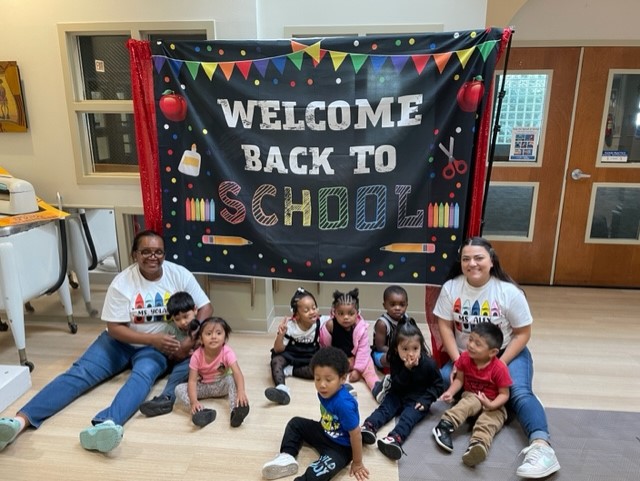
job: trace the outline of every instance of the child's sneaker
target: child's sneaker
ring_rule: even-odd
[[[87,450],[96,450],[104,453],[109,452],[116,448],[121,442],[123,435],[123,427],[112,422],[114,421],[109,420],[86,429],[80,432],[80,442],[83,448]]]
[[[378,403],[382,403],[388,392],[391,386],[391,376],[388,374],[384,376],[382,381],[376,382],[372,390],[372,394]]]
[[[403,453],[401,446],[401,441],[399,436],[395,435],[388,435],[388,436],[378,440],[377,442],[378,448],[384,455],[393,460],[399,460]]]
[[[290,400],[290,390],[285,384],[281,384],[275,387],[270,387],[265,390],[265,395],[267,399],[271,401],[281,405],[285,405],[289,404]]]
[[[533,478],[535,479],[545,477],[559,470],[560,466],[554,451],[551,447],[545,444],[535,442],[522,450],[520,454],[525,454],[524,462],[516,471],[517,475],[524,478]]]
[[[249,405],[240,405],[233,409],[231,413],[230,419],[230,423],[231,427],[239,427],[249,413]]]
[[[375,444],[377,439],[376,432],[370,422],[365,422],[361,428],[361,435],[363,444],[370,445]]]
[[[192,416],[192,421],[196,426],[203,427],[211,423],[215,420],[217,413],[214,409],[206,409],[206,408],[196,412]]]
[[[466,451],[462,456],[462,460],[465,465],[472,467],[480,463],[486,459],[487,453],[487,448],[480,442],[474,442],[469,445]]]
[[[453,452],[453,444],[451,436],[454,430],[454,427],[451,422],[441,419],[439,423],[433,428],[432,432],[437,444],[449,453]]]
[[[279,453],[274,459],[264,464],[262,470],[262,475],[264,479],[271,480],[280,478],[296,474],[298,470],[298,463],[294,457],[287,453]]]

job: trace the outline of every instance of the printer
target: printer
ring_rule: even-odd
[[[16,215],[37,212],[39,209],[37,199],[32,184],[24,180],[7,175],[0,175],[0,214],[7,215]]]

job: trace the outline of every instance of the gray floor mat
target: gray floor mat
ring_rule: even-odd
[[[545,479],[552,481],[636,481],[640,479],[640,413],[635,413],[547,408],[547,415],[552,437],[552,442],[561,466],[561,470]],[[462,464],[461,457],[467,446],[470,432],[468,425],[461,426],[454,434],[454,453],[446,454],[436,444],[430,432],[447,406],[440,402],[433,405],[431,412],[424,421],[415,428],[403,447],[407,455],[399,461],[399,481],[444,480],[448,481],[477,480],[522,480],[514,473],[523,459],[518,454],[527,443],[518,421],[512,421],[498,433],[486,460],[474,468],[469,468]]]

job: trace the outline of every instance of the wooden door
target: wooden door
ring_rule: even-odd
[[[565,173],[566,184],[553,284],[563,285],[640,287],[640,48],[621,47],[617,48],[594,47],[584,49],[568,168]],[[618,153],[618,162],[605,162],[603,151],[610,149],[603,141],[608,129],[613,130],[608,134],[621,137]],[[624,89],[612,88],[612,78],[616,73],[629,82]],[[603,193],[614,193],[615,198],[605,210],[598,210],[607,199]],[[570,174],[579,168],[585,176],[574,180]],[[623,101],[627,108],[619,109]]]
[[[486,235],[491,241],[499,254],[503,267],[519,282],[525,284],[551,284],[555,244],[562,200],[563,180],[570,135],[572,114],[581,48],[571,48],[511,48],[507,76],[514,74],[548,74],[546,112],[540,130],[540,147],[535,162],[493,161],[489,198],[497,185],[525,185],[535,187],[536,195],[531,205],[531,216],[528,235],[510,237]],[[490,215],[509,215],[503,206],[493,207],[497,212],[488,212],[486,218]],[[504,118],[499,122],[503,125],[511,120]],[[501,64],[496,71],[500,73],[503,68]]]

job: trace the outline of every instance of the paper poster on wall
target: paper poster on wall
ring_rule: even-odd
[[[534,162],[536,161],[539,132],[539,128],[527,127],[514,127],[512,130],[510,151],[509,156],[509,161],[517,161]]]

